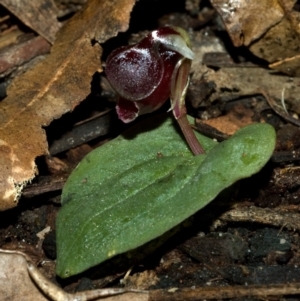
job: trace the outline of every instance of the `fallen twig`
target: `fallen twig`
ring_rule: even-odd
[[[258,223],[278,227],[284,227],[291,231],[300,230],[300,214],[292,212],[284,212],[277,210],[266,208],[261,208],[253,206],[251,207],[246,207],[236,208],[226,212],[219,217],[219,220],[223,222],[243,222]],[[216,221],[214,227],[217,227],[219,221]]]

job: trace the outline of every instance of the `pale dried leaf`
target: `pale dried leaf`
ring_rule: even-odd
[[[278,0],[280,4],[284,11],[285,15],[290,21],[294,31],[300,34],[299,17],[299,9],[296,9],[297,0]]]
[[[0,211],[14,207],[24,185],[34,177],[37,171],[34,161],[36,157],[47,153],[48,148],[45,133],[41,126],[46,126],[54,119],[58,118],[63,114],[70,111],[84,99],[90,93],[90,82],[94,73],[101,70],[100,60],[101,50],[98,44],[92,45],[92,41],[96,40],[101,43],[114,36],[120,31],[125,31],[128,26],[130,12],[136,0],[119,0],[109,1],[89,0],[81,12],[75,15],[59,32],[51,53],[46,59],[24,74],[14,80],[8,90],[8,97],[0,103],[0,164],[1,168],[0,173]]]
[[[257,1],[237,0],[232,1],[224,0],[211,0],[212,4],[221,16],[234,45],[237,46],[248,45],[255,40],[261,37],[266,31],[279,22],[283,17],[283,11],[277,0],[265,0]]]
[[[300,42],[299,38],[293,29],[291,24],[286,15],[281,21],[265,33],[263,37],[256,42],[251,45],[249,49],[257,56],[266,60],[271,63],[281,60],[285,58],[293,56],[299,53],[298,47]]]
[[[295,0],[277,0],[279,4],[282,8],[284,13],[284,16],[280,22],[273,27],[268,30],[264,36],[250,47],[250,50],[256,55],[266,60],[271,63],[289,58],[295,56],[299,54],[300,32],[299,21],[300,15],[299,11],[293,9],[297,1]]]
[[[60,24],[57,20],[57,9],[55,4],[53,0],[32,0],[28,1],[12,0],[0,0],[0,4],[4,6],[12,13],[16,16],[26,25],[43,37],[51,43],[53,43],[55,39],[55,36],[60,27]]]
[[[39,301],[43,301],[50,300],[45,297],[41,293],[39,289],[32,281],[28,273],[27,267],[27,263],[26,259],[22,256],[17,254],[13,254],[5,253],[0,252],[0,267],[1,265],[0,274],[0,300],[6,301],[33,301],[31,300]]]
[[[282,72],[287,74],[291,76],[295,76],[300,77],[300,61],[299,40],[300,32],[299,19],[300,15],[298,10],[294,10],[295,1],[279,0],[285,12],[286,17],[288,20],[290,29],[289,36],[284,36],[284,44],[286,45],[287,49],[281,59],[281,60],[274,63],[269,66],[271,68]]]
[[[121,289],[117,288],[99,289],[88,291],[79,292],[74,294],[67,293],[57,286],[42,274],[27,255],[21,252],[17,251],[6,250],[0,249],[0,264],[1,268],[0,273],[0,300],[6,301],[33,301],[31,300],[40,301],[84,301],[88,300],[125,301],[146,301],[150,298],[146,291]]]
[[[255,1],[237,0],[233,1],[221,0],[211,0],[212,3],[222,18],[226,28],[235,46],[239,46],[243,45],[248,46],[251,52],[257,56],[271,63],[270,67],[293,76],[300,76],[298,54],[299,56],[300,30],[299,21],[300,15],[299,11],[295,8],[296,0],[271,0]]]

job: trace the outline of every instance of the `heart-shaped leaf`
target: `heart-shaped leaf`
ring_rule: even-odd
[[[206,155],[193,156],[172,120],[161,119],[147,120],[121,136],[88,154],[70,176],[63,190],[62,199],[63,206],[58,215],[57,222],[57,274],[64,278],[81,272],[104,261],[113,256],[135,248],[161,235],[203,207],[215,198],[220,191],[242,178],[248,177],[260,170],[270,158],[275,145],[275,130],[268,124],[255,124],[242,129],[229,139],[219,144],[199,134],[197,136],[207,152]]]

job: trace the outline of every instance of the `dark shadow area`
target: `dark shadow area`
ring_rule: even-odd
[[[103,49],[102,60],[105,61],[110,52],[115,49],[121,46],[128,45],[128,40],[131,34],[136,33],[143,31],[149,31],[154,30],[158,28],[158,19],[162,17],[167,14],[175,12],[185,12],[185,2],[182,0],[178,1],[166,0],[141,0],[137,1],[132,11],[129,25],[129,29],[125,33],[121,32],[115,37],[112,38],[102,44]]]
[[[157,20],[167,14],[177,12],[185,12],[185,1],[181,0],[177,1],[171,0],[140,0],[142,1],[137,1],[132,12],[130,22],[130,28],[129,26],[131,32],[136,32],[144,30],[153,30],[157,29]]]
[[[122,123],[118,121],[115,111],[115,102],[112,101],[112,96],[104,93],[103,92],[100,86],[101,74],[95,73],[91,82],[91,93],[71,112],[65,114],[60,118],[52,122],[49,126],[45,127],[48,143],[51,149],[52,144],[62,138],[66,135],[68,139],[75,139],[77,138],[72,136],[72,129],[75,134],[80,135],[80,127],[78,130],[78,125],[83,122],[88,123],[90,120],[91,126],[95,125],[100,127],[107,127],[107,129],[103,128],[102,132],[109,132],[109,135],[113,137],[120,133],[122,127]],[[109,116],[108,121],[102,122],[100,117],[108,111]],[[100,136],[83,142],[88,142],[94,139],[105,139],[107,136]],[[99,123],[97,125],[97,118],[99,119]],[[88,129],[89,125],[87,125],[86,132]],[[90,129],[91,132],[94,129]],[[76,137],[78,138],[80,141],[80,137]]]
[[[140,119],[136,121],[134,125],[132,125],[129,129],[122,133],[122,135],[125,139],[130,140],[134,139],[138,134],[144,133],[155,129],[160,127],[165,120],[171,115],[169,114],[160,114],[153,117],[145,116],[142,121],[141,119]]]
[[[235,47],[232,42],[228,33],[224,30],[214,30],[215,35],[221,40],[228,53],[235,63],[250,62],[260,67],[261,68],[268,68],[268,64],[270,64],[265,60],[260,58],[251,53],[249,49],[247,47],[243,46],[239,47]]]

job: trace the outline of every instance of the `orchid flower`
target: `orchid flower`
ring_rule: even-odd
[[[144,114],[153,112],[159,108],[170,98],[172,111],[175,118],[178,122],[185,137],[192,151],[196,155],[205,153],[189,124],[186,115],[185,99],[186,93],[189,83],[189,74],[191,63],[194,57],[189,37],[186,31],[181,28],[168,26],[169,27],[163,27],[150,33],[136,45],[124,46],[114,50],[107,58],[105,71],[108,81],[119,96],[116,108],[118,116],[123,122],[128,123],[134,120],[139,116]]]

